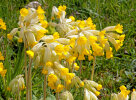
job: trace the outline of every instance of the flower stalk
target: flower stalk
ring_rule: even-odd
[[[27,45],[26,42],[26,38],[24,36],[25,41],[24,42],[24,50],[25,54],[24,58],[25,56],[24,61],[25,73],[26,85],[26,100],[28,100],[28,91],[27,78],[27,58],[26,49]]]
[[[28,97],[29,99],[27,100],[32,100],[32,89],[31,76],[31,71],[32,59],[30,58],[29,62],[28,75],[27,80],[28,92]]]
[[[44,79],[44,99],[42,100],[46,100],[46,90],[47,80],[47,76],[45,74]]]

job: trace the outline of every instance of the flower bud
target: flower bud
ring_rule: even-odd
[[[18,86],[20,90],[21,90],[25,88],[25,87],[24,83],[25,85],[23,75],[19,75],[17,76],[12,80],[11,81],[9,84],[9,87],[13,93],[19,92],[18,91]]]
[[[134,88],[133,91],[131,94],[131,100],[135,100],[136,98],[136,92]]]
[[[98,100],[97,96],[93,93],[92,92],[85,88],[84,91],[84,100]]]
[[[72,94],[68,91],[64,91],[66,92],[61,93],[60,100],[74,100]]]
[[[112,94],[111,95],[111,100],[118,100],[118,95],[114,93]]]

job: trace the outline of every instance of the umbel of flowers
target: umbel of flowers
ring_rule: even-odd
[[[96,30],[96,26],[90,17],[85,20],[77,20],[72,16],[65,18],[66,14],[66,6],[63,5],[58,7],[58,8],[54,6],[52,9],[51,22],[47,22],[45,15],[44,16],[45,12],[39,5],[38,9],[30,8],[27,9],[23,7],[20,11],[20,15],[18,24],[19,26],[18,28],[14,28],[7,36],[11,41],[14,37],[18,38],[18,42],[24,42],[24,46],[26,51],[25,53],[29,56],[30,60],[29,64],[29,68],[26,67],[25,71],[26,81],[26,100],[32,100],[31,77],[31,68],[32,60],[33,58],[34,67],[37,68],[41,66],[43,67],[42,72],[45,76],[44,81],[44,100],[46,99],[46,82],[49,87],[57,93],[56,97],[58,100],[58,94],[62,91],[62,100],[66,100],[68,99],[73,100],[72,94],[70,93],[70,89],[75,86],[76,88],[83,87],[84,89],[84,100],[91,100],[89,99],[98,100],[97,96],[100,94],[99,90],[102,89],[102,85],[97,83],[93,81],[93,76],[96,56],[104,56],[108,59],[113,57],[113,49],[115,48],[116,52],[123,44],[125,35],[121,33],[123,33],[123,26],[119,24],[115,26],[109,26],[101,30]],[[86,58],[84,57],[88,57],[88,60],[94,60],[92,72],[92,76],[91,80],[82,80],[74,73],[78,71],[80,65],[80,70],[81,72],[82,62]],[[55,30],[54,34],[51,34],[47,27],[52,26]],[[76,62],[78,60],[81,62],[79,66]],[[51,35],[45,35],[46,33]]]

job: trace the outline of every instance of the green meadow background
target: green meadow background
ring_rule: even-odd
[[[71,16],[72,15],[77,19],[84,20],[82,19],[87,19],[89,17],[93,18],[92,19],[94,24],[96,24],[97,30],[101,30],[107,26],[111,26],[116,25],[119,23],[123,25],[123,32],[126,36],[123,47],[116,52],[114,50],[114,57],[111,59],[105,59],[105,57],[97,57],[95,70],[94,81],[95,81],[103,85],[103,88],[99,97],[100,100],[110,100],[110,94],[113,93],[117,93],[119,92],[119,88],[121,85],[125,85],[128,89],[132,90],[134,87],[136,90],[136,0],[39,0],[39,3],[41,3],[43,8],[46,12],[46,14],[48,21],[50,20],[51,12],[53,6],[66,5],[67,7],[66,11],[67,13],[67,17]],[[14,27],[18,27],[19,14],[19,10],[33,0],[0,0],[0,18],[1,18],[5,21],[7,26],[7,30],[5,31],[0,30],[0,50],[4,54],[5,58],[4,66],[7,70],[6,78],[7,84],[6,83],[7,87],[9,83],[16,75],[20,74],[24,74],[24,53],[23,42],[21,45],[19,42],[18,44],[16,40],[10,41],[7,39],[6,34],[8,34]],[[32,72],[33,96],[33,100],[39,100],[43,95],[43,76],[41,73],[41,68],[36,69],[36,71],[33,67]],[[88,61],[84,61],[83,66],[82,79],[90,79],[91,75],[92,61],[88,63]],[[14,98],[14,96],[9,92],[7,92],[3,90],[3,85],[2,78],[0,75],[0,100],[9,100],[6,98]],[[73,94],[75,100],[82,100],[83,96],[83,90],[82,88],[75,91],[74,87],[71,91]],[[48,87],[47,96],[52,96],[53,98],[54,93]],[[21,91],[21,100],[25,100],[25,91]]]

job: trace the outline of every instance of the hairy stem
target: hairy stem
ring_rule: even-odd
[[[28,91],[28,96],[29,100],[32,100],[32,89],[31,76],[31,71],[32,59],[30,58],[29,62],[28,75],[27,79]]]
[[[59,92],[57,92],[56,95],[56,100],[59,100]]]
[[[47,80],[47,76],[45,74],[44,79],[44,99],[42,100],[46,100],[46,90]]]
[[[19,81],[18,83],[18,100],[20,100],[20,94],[19,85]]]
[[[25,73],[26,85],[26,100],[28,100],[28,88],[27,75],[27,58],[26,54],[27,56],[26,52],[26,48],[27,46],[26,41],[26,37],[24,35],[24,53],[25,51],[24,61]]]

